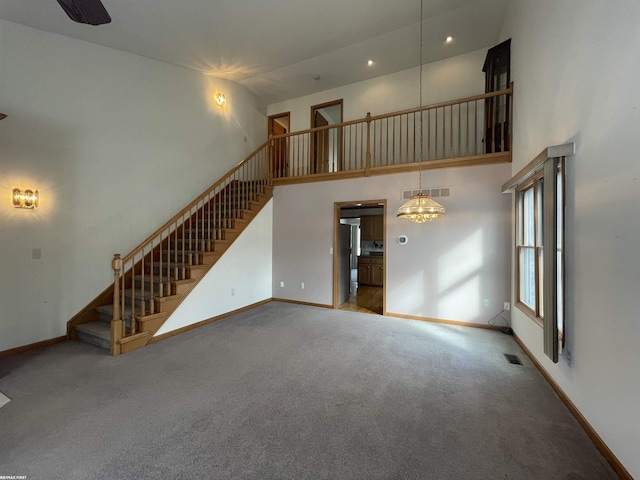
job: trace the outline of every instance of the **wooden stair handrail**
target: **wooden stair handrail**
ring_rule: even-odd
[[[126,263],[135,257],[146,245],[168,229],[175,222],[194,207],[205,197],[215,190],[219,186],[223,184],[229,178],[263,149],[269,146],[269,141],[266,141],[243,160],[225,174],[218,180],[197,197],[162,226],[159,228],[142,242],[128,254],[124,257],[122,257],[122,263]]]
[[[228,246],[246,226],[251,219],[266,203],[271,196],[272,178],[270,171],[269,142],[265,142],[177,213],[123,258],[116,254],[112,262],[114,281],[112,287],[111,354],[118,355],[145,345],[168,317],[183,300],[188,292],[213,265]]]

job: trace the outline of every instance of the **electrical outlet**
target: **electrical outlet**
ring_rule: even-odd
[[[284,288],[285,285],[283,281],[280,282],[280,287],[283,288]]]
[[[510,302],[504,302],[503,308],[505,311],[509,311],[510,309]]]
[[[304,282],[301,282],[301,289],[304,289],[305,287],[305,286]]]
[[[485,298],[483,302],[484,309],[485,308],[489,308],[490,304],[490,300],[487,298]]]

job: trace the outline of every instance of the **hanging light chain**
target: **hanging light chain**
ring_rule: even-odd
[[[420,1],[420,37],[419,56],[420,54],[419,63],[419,94],[420,136],[419,151],[420,155],[419,162],[419,191],[421,195],[423,191],[422,186],[422,173],[423,151],[423,114],[422,110],[423,100],[423,70],[422,66],[423,50],[423,0]]]
[[[419,122],[419,133],[420,137],[419,142],[419,194],[411,196],[410,200],[404,203],[398,210],[396,216],[400,218],[404,218],[415,223],[422,223],[429,222],[441,216],[445,215],[445,208],[428,195],[424,195],[422,188],[422,164],[424,159],[423,104],[423,66],[422,62],[423,52],[423,6],[424,0],[420,0],[420,40],[419,53],[420,57],[419,66],[419,113],[420,117]]]

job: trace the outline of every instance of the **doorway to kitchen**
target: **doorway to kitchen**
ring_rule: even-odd
[[[386,200],[368,200],[355,202],[336,202],[334,209],[334,308],[383,315],[386,311],[386,257],[385,253],[386,215]]]

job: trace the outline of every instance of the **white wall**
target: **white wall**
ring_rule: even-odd
[[[272,298],[272,244],[273,202],[269,201],[225,253],[178,307],[155,335],[159,335],[268,299]]]
[[[0,351],[66,334],[66,322],[111,283],[110,260],[115,252],[125,254],[266,139],[266,118],[256,107],[255,98],[239,85],[119,51],[9,23],[0,20],[0,111],[8,115],[0,125]],[[18,210],[9,205],[12,187],[37,188],[41,195],[41,206],[35,211]],[[213,104],[212,95],[218,90],[225,91],[228,101],[223,111]],[[41,260],[31,260],[34,247],[42,250]]]
[[[302,97],[270,105],[267,110],[269,115],[285,112],[291,112],[291,132],[310,128],[310,106],[343,98],[343,120],[347,121],[362,118],[369,112],[373,115],[377,115],[417,107],[419,103],[419,67],[414,68]],[[473,52],[432,63],[423,66],[423,104],[426,105],[484,93],[484,76],[482,69],[487,49],[482,49]]]
[[[640,128],[640,48],[640,4],[632,0],[605,2],[593,0],[535,1],[513,0],[510,4],[502,38],[512,38],[512,77],[515,83],[514,114],[514,160],[512,168],[515,173],[547,146],[575,141],[577,153],[568,160],[566,237],[567,339],[572,356],[571,366],[564,357],[555,365],[543,353],[541,328],[516,309],[513,313],[514,330],[575,404],[632,476],[640,479],[640,417],[637,412],[640,401],[640,324],[638,318],[640,307],[640,271],[638,206],[640,202],[640,169],[638,139]]]
[[[510,298],[510,198],[500,193],[500,185],[510,177],[510,165],[431,170],[423,174],[424,186],[450,186],[451,196],[437,199],[447,208],[447,216],[427,224],[414,224],[394,217],[402,202],[401,190],[418,188],[418,172],[349,180],[275,187],[274,195],[274,222],[273,297],[328,305],[332,304],[333,259],[329,249],[333,246],[334,202],[376,200],[387,199],[386,271],[387,312],[485,324],[502,309],[502,303]],[[409,243],[401,247],[396,240],[401,233],[409,236]],[[485,308],[482,301],[489,298],[490,306]],[[300,282],[305,282],[305,289],[300,288]],[[284,289],[279,286],[281,281],[285,282]]]
[[[418,189],[418,173],[282,187],[276,187],[274,194],[274,297],[332,305],[332,258],[329,251],[333,241],[333,206],[336,201],[388,199],[387,223],[387,312],[479,323],[484,323],[501,310],[503,302],[509,299],[509,276],[510,258],[503,253],[509,249],[509,198],[499,194],[501,183],[510,177],[510,166],[497,166],[429,171],[424,174],[425,187],[452,186],[453,196],[442,200],[449,212],[446,218],[429,225],[414,225],[395,219],[395,212],[401,204],[401,189]],[[309,128],[310,106],[342,98],[345,121],[364,117],[368,111],[375,115],[416,107],[418,103],[418,67],[408,70],[268,106],[269,115],[290,111],[292,131]],[[484,90],[483,65],[487,49],[481,50],[425,65],[423,71],[424,105],[479,94]],[[412,238],[408,245],[401,247],[394,241],[402,232]],[[490,299],[490,308],[482,307],[484,297]],[[480,198],[488,208],[479,212]],[[305,290],[300,288],[300,282],[305,282]],[[460,298],[472,299],[461,303]]]

